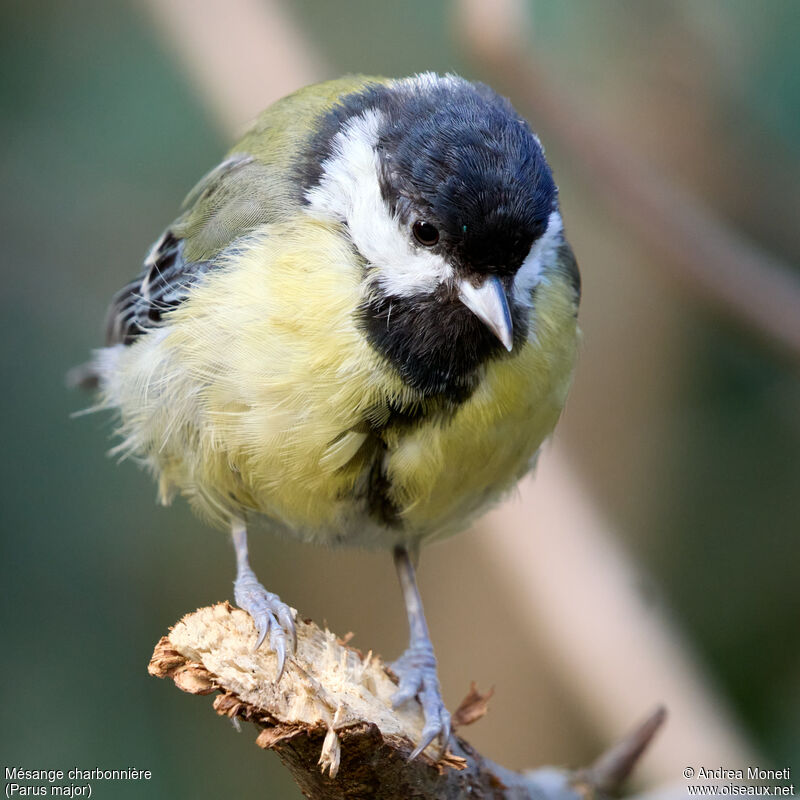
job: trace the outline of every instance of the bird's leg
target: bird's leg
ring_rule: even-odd
[[[413,760],[438,736],[441,741],[441,754],[446,749],[450,735],[450,715],[443,703],[437,671],[437,664],[424,615],[422,604],[416,581],[414,565],[406,547],[397,547],[394,552],[394,559],[403,594],[410,627],[410,645],[403,655],[390,666],[400,679],[398,691],[392,696],[392,704],[396,707],[416,696],[422,705],[424,716],[424,726],[419,744],[409,758]]]
[[[293,653],[296,647],[296,631],[292,611],[277,595],[267,591],[258,580],[249,564],[246,527],[243,521],[237,519],[232,522],[231,527],[237,562],[237,575],[234,584],[234,595],[237,606],[251,614],[257,630],[257,638],[254,649],[258,649],[264,641],[268,633],[270,646],[276,653],[278,662],[277,682],[281,677],[284,670],[288,638],[289,649]]]

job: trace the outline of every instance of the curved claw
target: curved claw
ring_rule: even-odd
[[[296,653],[297,641],[297,636],[295,622],[290,610],[289,611],[288,605],[280,609],[278,616],[281,626],[288,636],[289,637],[290,649],[292,653]]]
[[[432,704],[423,701],[426,722],[421,735],[420,742],[410,756],[408,760],[414,760],[438,737],[442,741],[436,758],[441,758],[447,749],[451,732],[451,726],[450,713],[441,705],[441,701],[437,696],[436,701],[438,708],[429,718],[428,712]]]
[[[277,681],[280,681],[285,669],[287,650],[287,637],[289,641],[290,652],[295,653],[297,638],[296,629],[292,613],[289,607],[280,600],[278,596],[267,591],[258,581],[250,569],[246,568],[241,570],[234,585],[236,602],[238,606],[249,613],[256,627],[255,651],[261,647],[269,635],[270,648],[275,652],[277,660]]]
[[[437,758],[441,757],[447,748],[451,731],[450,715],[443,704],[436,668],[436,663],[432,649],[429,644],[427,647],[412,647],[398,660],[391,666],[400,678],[400,685],[390,700],[394,708],[417,696],[421,705],[425,722],[418,745],[409,756],[409,760],[415,760],[435,739],[440,738],[441,745]]]
[[[442,746],[438,757],[443,757],[449,743],[452,731],[451,726],[451,720],[450,713],[445,710],[443,719],[442,720],[442,725],[441,734]]]
[[[254,646],[254,650],[258,650],[264,642],[269,631],[270,623],[269,625],[270,620],[269,615],[260,615],[253,616],[252,614],[254,622],[256,626],[257,636],[256,642]]]
[[[427,726],[423,730],[420,743],[410,755],[408,759],[410,761],[414,761],[430,743],[431,744],[438,734],[438,728],[433,727],[429,729]]]
[[[423,738],[427,729],[432,726],[438,715],[438,726],[435,726],[442,741],[440,756],[443,754],[448,744],[451,732],[451,717],[443,703],[437,682],[436,686],[425,686],[422,702],[423,710],[435,709],[432,713],[432,721],[428,723],[426,714],[426,724],[423,730]]]

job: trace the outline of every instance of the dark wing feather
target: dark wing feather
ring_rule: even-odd
[[[189,262],[184,257],[184,240],[177,238],[169,228],[153,246],[145,261],[143,274],[117,292],[112,300],[107,319],[106,340],[107,345],[118,343],[130,344],[140,335],[161,322],[164,313],[178,306],[185,297],[196,276],[202,273],[207,266],[207,262]]]
[[[264,223],[279,220],[286,212],[286,202],[277,202],[281,195],[273,170],[249,156],[238,154],[230,157],[204,177],[186,199],[187,210],[163,233],[146,258],[140,275],[120,290],[111,301],[106,324],[106,345],[131,344],[144,333],[162,324],[164,314],[180,305],[198,279],[218,262],[216,257],[237,239]]]

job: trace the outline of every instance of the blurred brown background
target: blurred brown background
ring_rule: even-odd
[[[434,68],[484,80],[510,96],[540,132],[559,183],[568,234],[582,267],[584,347],[575,386],[554,445],[543,457],[541,483],[472,531],[424,552],[420,580],[448,704],[455,707],[472,679],[496,689],[491,714],[464,734],[489,756],[510,767],[585,763],[661,699],[674,713],[643,767],[640,783],[683,782],[678,764],[741,767],[740,758],[800,771],[800,353],[787,342],[797,330],[798,190],[800,183],[800,16],[795,0],[749,0],[453,3],[298,0],[278,5],[265,0],[6,2],[0,13],[0,125],[3,411],[2,585],[3,765],[52,768],[137,767],[154,771],[147,797],[298,796],[277,762],[200,702],[148,677],[145,667],[158,636],[187,610],[232,596],[233,556],[227,538],[192,518],[183,502],[160,510],[149,478],[129,463],[116,467],[106,456],[113,424],[98,416],[70,419],[88,400],[63,388],[63,374],[99,344],[109,296],[136,273],[149,245],[174,216],[186,191],[213,164],[261,105],[306,81],[352,72],[403,75]],[[389,555],[320,550],[264,536],[251,542],[255,567],[267,585],[302,612],[390,658],[405,647],[406,623]],[[674,227],[688,207],[702,243],[722,233],[749,254],[755,282],[789,300],[776,324],[788,333],[783,345],[714,291],[737,285],[728,261],[703,260],[711,290],[675,255],[687,228]],[[661,236],[645,231],[632,185],[665,199],[680,191],[676,215],[644,214]],[[505,20],[521,12],[510,58],[501,58]],[[141,785],[103,786],[104,797],[143,797]],[[613,156],[610,170],[597,169],[597,149]],[[743,307],[761,302],[748,287]]]

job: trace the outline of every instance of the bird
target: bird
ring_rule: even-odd
[[[107,317],[105,346],[95,350],[82,378],[97,389],[97,406],[115,413],[118,456],[133,457],[153,472],[162,504],[181,494],[202,517],[231,532],[236,557],[235,602],[254,619],[256,649],[267,642],[277,655],[277,681],[297,645],[293,610],[259,581],[249,562],[247,531],[261,519],[271,530],[320,545],[377,548],[392,552],[407,612],[410,646],[391,667],[399,682],[393,706],[419,700],[425,724],[410,759],[437,742],[443,754],[452,731],[415,575],[421,546],[458,532],[503,498],[530,469],[564,409],[579,350],[580,272],[564,231],[557,187],[538,135],[507,100],[486,85],[455,75],[426,72],[399,79],[354,75],[306,87],[274,103],[187,196],[182,210],[151,248],[138,275],[113,297]]]

